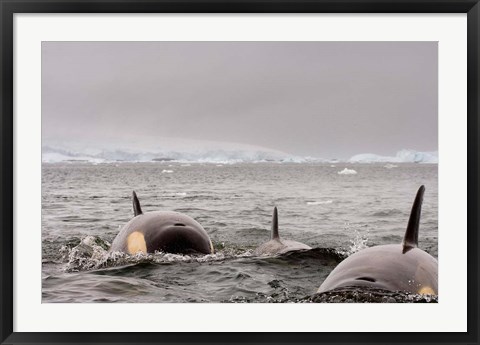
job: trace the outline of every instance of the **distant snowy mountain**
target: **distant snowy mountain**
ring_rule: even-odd
[[[341,160],[327,160],[319,158],[298,156],[264,147],[239,143],[190,140],[171,138],[159,138],[140,142],[130,141],[97,143],[81,142],[63,142],[48,140],[44,140],[42,148],[42,162],[52,163],[61,162],[73,162],[77,161],[95,163],[124,162],[168,162],[172,161],[190,163],[210,163],[227,164],[249,162],[307,163],[314,163],[341,162]],[[377,162],[386,163],[438,163],[438,152],[419,152],[412,150],[401,150],[393,157],[370,154],[361,154],[353,156],[345,162],[356,163],[373,163]]]
[[[364,154],[359,154],[354,156],[349,159],[349,162],[354,163],[375,163],[379,162],[384,163],[384,162],[393,163],[438,163],[438,151],[430,152],[420,152],[412,150],[406,150],[406,149],[397,152],[396,156],[382,156],[368,153]]]
[[[176,145],[171,142],[163,145],[159,144],[141,147],[134,144],[129,145],[101,144],[94,145],[77,143],[46,143],[42,148],[42,162],[54,162],[85,161],[94,163],[123,161],[132,162],[171,161],[205,163],[227,163],[254,162],[305,162],[313,159],[288,154],[283,152],[262,147],[242,144],[200,141],[194,142],[190,141],[188,146],[183,140],[182,145]]]

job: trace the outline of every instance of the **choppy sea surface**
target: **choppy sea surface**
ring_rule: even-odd
[[[366,247],[401,242],[417,188],[423,184],[426,188],[420,226],[419,247],[437,258],[438,246],[438,165],[401,163],[392,164],[306,163],[298,164],[282,163],[192,164],[166,162],[97,164],[73,162],[69,163],[44,163],[42,167],[42,302],[131,302],[154,303],[179,302],[232,302],[239,303],[262,302],[436,302],[434,297],[376,290],[343,289],[318,295],[316,290],[337,264],[347,256]],[[106,252],[122,226],[133,217],[131,194],[133,190],[137,192],[143,211],[170,210],[184,213],[199,221],[211,237],[216,253],[212,255],[182,255],[161,253],[130,255]],[[313,250],[274,257],[253,256],[253,249],[270,239],[272,209],[278,207],[280,237],[306,243]]]

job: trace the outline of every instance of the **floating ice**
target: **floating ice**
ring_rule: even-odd
[[[344,170],[338,172],[339,175],[352,175],[357,174],[357,171],[356,171],[352,169],[344,168],[346,169],[342,169]]]
[[[173,170],[170,170],[164,169],[163,168],[162,173],[173,173]]]

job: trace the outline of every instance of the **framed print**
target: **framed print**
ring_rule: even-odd
[[[269,2],[63,1],[2,1],[2,123],[1,342],[7,344],[36,343],[319,343],[323,344],[424,343],[478,344],[478,215],[478,1],[416,2]]]

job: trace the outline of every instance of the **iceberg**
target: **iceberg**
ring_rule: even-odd
[[[411,150],[405,149],[397,152],[395,156],[383,156],[375,154],[368,153],[355,155],[349,159],[349,162],[354,163],[423,163],[438,164],[438,151],[428,152],[422,152]]]
[[[357,174],[357,171],[356,171],[352,169],[344,168],[346,169],[342,169],[344,170],[338,172],[339,175],[353,175]]]

